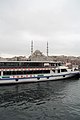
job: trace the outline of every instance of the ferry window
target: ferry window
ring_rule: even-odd
[[[54,63],[50,63],[50,67],[51,66],[55,67],[57,65]]]
[[[7,71],[5,71],[4,70],[3,75],[6,75],[7,73]]]
[[[12,75],[17,75],[17,71],[12,71]]]
[[[58,69],[58,73],[60,73],[60,69]]]
[[[51,70],[54,72],[55,74],[55,70]]]
[[[5,62],[0,62],[0,66],[1,68],[5,66],[4,63]]]
[[[4,70],[3,75],[11,75],[11,71],[5,71]]]
[[[61,72],[67,72],[67,70],[65,69],[61,69]]]

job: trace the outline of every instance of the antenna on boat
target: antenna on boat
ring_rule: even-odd
[[[31,42],[31,56],[33,53],[33,39]]]
[[[48,56],[48,41],[47,43],[47,58]]]

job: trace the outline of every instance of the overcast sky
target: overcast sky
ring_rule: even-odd
[[[26,56],[30,55],[30,51],[31,41],[32,39],[34,43],[34,51],[37,49],[44,53],[45,55],[46,53],[46,45],[48,40],[49,48],[49,55],[71,55],[80,56],[80,0],[0,0],[0,56],[4,56],[17,55],[26,55]]]

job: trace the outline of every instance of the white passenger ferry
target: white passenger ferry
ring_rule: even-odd
[[[53,80],[57,80],[70,78],[77,77],[78,79],[79,75],[79,71],[76,71],[72,69],[68,69],[68,67],[64,66],[63,66],[61,62],[41,61],[1,61],[0,64],[0,85],[3,84],[15,84],[20,83],[35,82],[46,81]]]

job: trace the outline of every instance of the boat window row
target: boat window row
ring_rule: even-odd
[[[12,67],[17,68],[17,67],[20,68],[26,68],[24,67],[29,68],[30,66],[30,68],[34,67],[35,68],[36,67],[38,68],[41,67],[39,68],[43,67],[52,67],[61,66],[61,63],[49,63],[49,65],[47,66],[45,66],[45,63],[43,62],[0,62],[0,68],[14,68]]]
[[[24,67],[22,68],[27,67],[25,68],[31,67],[35,67],[33,68],[38,67],[43,67],[45,65],[43,63],[39,63],[35,62],[36,63],[30,62],[32,63],[22,62],[0,62],[0,68],[12,68],[13,67],[18,68],[16,67],[20,68]]]
[[[33,74],[45,74],[50,73],[50,70],[40,70],[36,71],[3,71],[3,75],[20,75]]]
[[[56,70],[51,70],[55,73],[56,71],[58,73],[63,72],[67,72],[67,69],[60,69]]]

